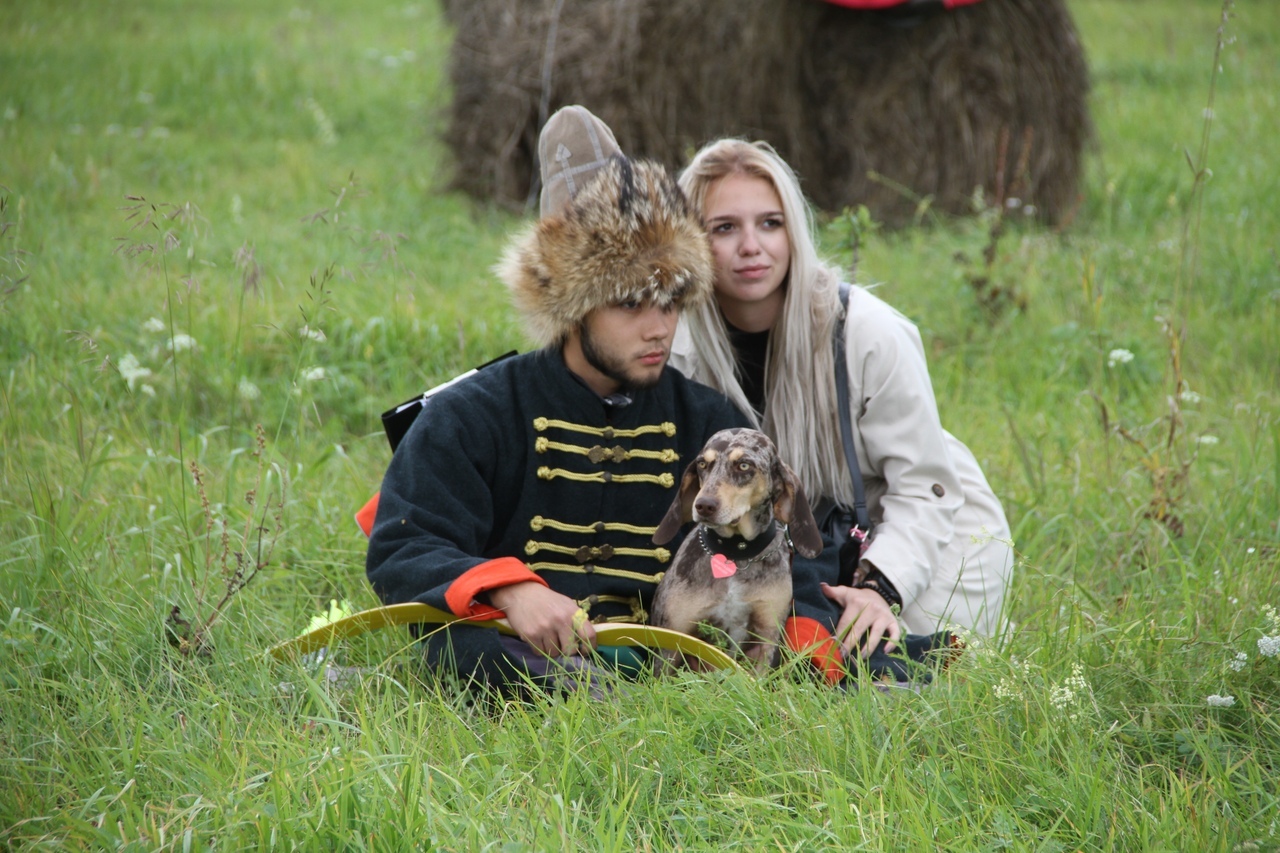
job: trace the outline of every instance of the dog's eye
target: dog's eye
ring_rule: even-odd
[[[752,470],[752,465],[748,462],[741,462],[739,465],[740,470],[744,471],[748,471]]]

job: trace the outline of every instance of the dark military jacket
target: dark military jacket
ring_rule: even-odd
[[[659,547],[650,540],[675,495],[682,472],[710,436],[719,430],[748,423],[723,395],[667,369],[655,387],[634,393],[630,405],[611,406],[570,373],[558,350],[542,350],[497,363],[431,397],[395,453],[384,480],[367,558],[368,578],[384,604],[420,601],[459,615],[477,615],[484,591],[526,578],[530,569],[554,590],[579,601],[594,621],[645,621],[652,594],[681,539]],[[519,678],[519,668],[503,655],[496,631],[458,624],[428,637],[428,658],[437,664],[453,664],[461,674],[498,686]]]

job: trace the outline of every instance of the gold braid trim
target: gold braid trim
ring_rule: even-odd
[[[525,552],[529,557],[541,550],[573,556],[584,564],[593,559],[600,560],[608,560],[615,556],[626,556],[650,558],[664,564],[670,560],[671,552],[664,548],[647,549],[624,547],[616,547],[612,545],[571,547],[532,540],[526,541]]]
[[[612,427],[596,427],[559,420],[539,417],[532,420],[535,430],[542,432],[550,428],[560,428],[568,431],[602,436],[607,439],[615,437],[632,438],[649,434],[660,434],[670,437],[676,435],[676,425],[671,422],[664,422],[660,424],[643,426],[633,429],[616,429]]]
[[[594,463],[609,461],[619,463],[633,458],[642,459],[651,459],[666,463],[678,461],[678,453],[672,449],[664,449],[659,451],[635,449],[630,450],[617,446],[610,448],[597,445],[590,447],[554,442],[542,436],[535,439],[535,451],[540,454],[553,450],[587,456]]]
[[[648,621],[648,613],[642,606],[640,599],[636,597],[609,595],[598,595],[594,594],[576,602],[581,608],[589,612],[594,605],[600,603],[613,603],[629,605],[632,614],[594,619],[593,622],[631,622],[643,624]]]
[[[588,525],[576,525],[558,521],[538,515],[531,518],[529,524],[531,529],[535,531],[541,531],[544,527],[566,532],[589,534],[611,531],[618,531],[632,533],[640,535],[651,536],[657,531],[657,527],[638,526],[619,522],[598,522]]]
[[[640,474],[613,474],[606,472],[580,473],[557,468],[542,466],[537,469],[537,475],[540,479],[551,480],[558,477],[580,482],[623,483],[652,483],[668,488],[674,485],[674,476],[668,472],[660,475]]]
[[[534,571],[556,571],[579,574],[595,574],[603,576],[622,578],[647,583],[656,584],[660,582],[664,574],[663,572],[652,575],[620,569],[607,568],[590,564],[584,565],[577,565],[543,562],[527,564]]]

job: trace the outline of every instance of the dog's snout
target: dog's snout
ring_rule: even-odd
[[[694,501],[694,509],[698,516],[705,518],[713,516],[719,510],[719,501],[712,497],[703,494],[699,494]]]

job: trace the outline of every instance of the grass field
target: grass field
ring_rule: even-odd
[[[1010,514],[1019,556],[1008,637],[976,646],[934,686],[915,694],[834,693],[784,672],[764,680],[702,677],[633,685],[609,702],[578,695],[487,711],[414,678],[414,650],[400,631],[379,632],[337,649],[341,662],[368,670],[359,683],[331,684],[305,667],[264,659],[265,648],[302,630],[333,598],[372,607],[353,512],[376,487],[388,457],[377,413],[417,391],[525,341],[489,268],[518,219],[444,191],[449,165],[442,144],[449,34],[436,3],[12,0],[0,6],[0,848],[489,849],[1280,850],[1280,721],[1280,196],[1280,4],[1238,2],[1214,67],[1223,7],[1209,0],[1072,0],[1092,69],[1098,137],[1076,219],[1059,234],[1010,220],[989,275],[1020,290],[1028,309],[987,320],[970,289],[990,230],[984,217],[868,236],[859,275],[922,327],[944,423],[973,448]],[[185,657],[166,641],[171,608],[196,623],[213,613],[240,553],[254,578],[211,626],[212,655]],[[847,257],[848,227],[837,217],[823,231],[831,255]]]

